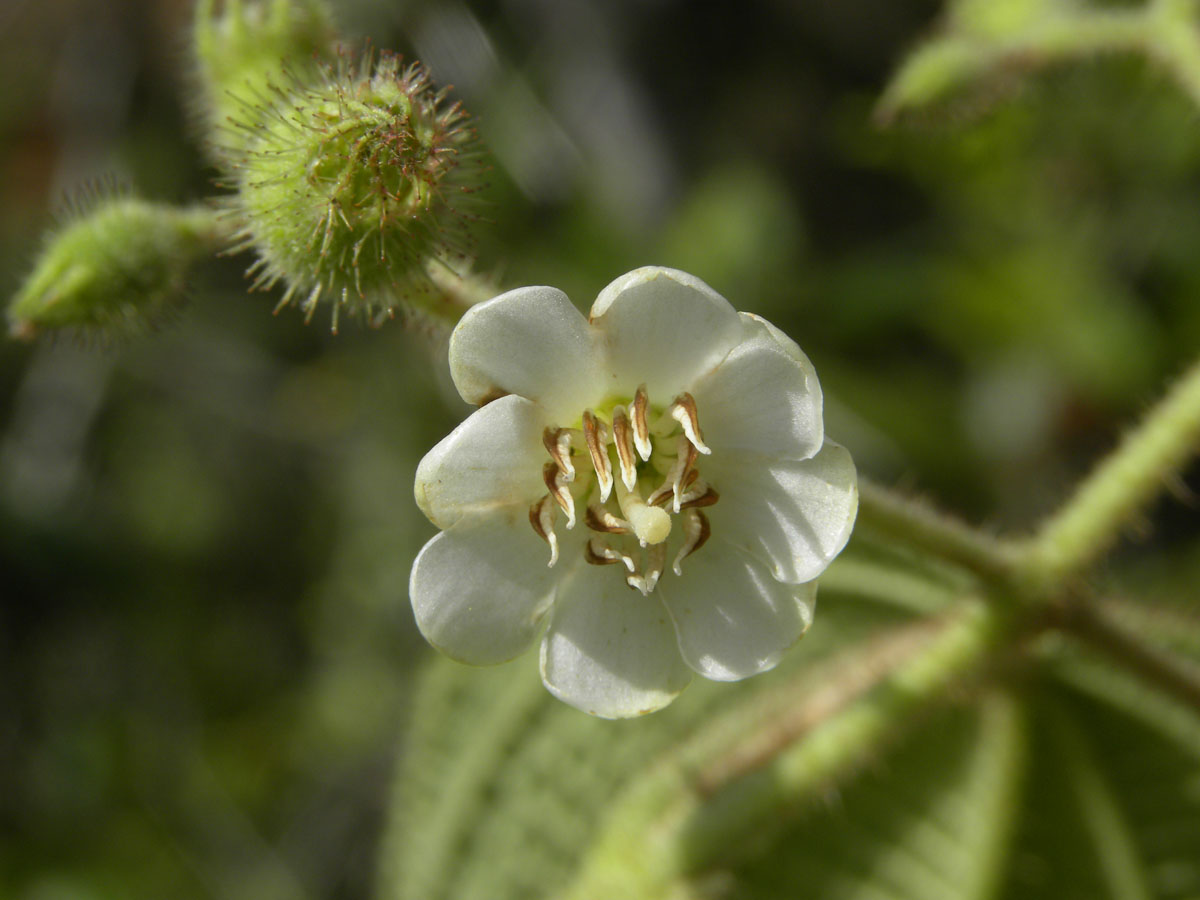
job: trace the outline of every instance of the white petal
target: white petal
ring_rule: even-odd
[[[550,287],[527,287],[514,290],[468,309],[456,327],[449,343],[449,360],[453,380],[461,395],[470,403],[479,403],[502,393],[516,394],[540,402],[548,411],[552,420],[564,425],[577,419],[585,406],[595,403],[604,390],[592,331],[586,319],[561,291]]]
[[[793,583],[807,582],[817,577],[847,543],[856,517],[858,501],[855,466],[848,452],[841,446],[827,440],[819,453],[810,460],[771,460],[715,457],[705,461],[705,474],[720,492],[720,501],[708,510],[713,536],[718,536],[769,564],[775,579]]]
[[[612,380],[608,386],[609,392],[631,394],[639,383],[645,382],[652,403],[665,405],[689,386],[696,376],[714,367],[742,338],[742,325],[736,312],[728,302],[699,279],[677,270],[648,266],[629,273],[609,284],[596,299],[590,314],[591,323],[601,332]]]
[[[695,382],[691,389],[706,442],[716,456],[728,451],[745,451],[770,457],[800,459],[811,457],[820,449],[823,439],[822,392],[813,366],[792,342],[794,352],[775,337],[760,320],[745,317],[745,338],[713,369]]]
[[[541,649],[541,668],[544,684],[556,697],[590,714],[606,718],[624,718],[642,715],[667,706],[690,681],[691,673],[681,660],[670,618],[656,595],[646,597],[626,586],[620,566],[598,568],[584,565],[562,586]]]
[[[774,667],[787,649],[799,639],[811,623],[816,591],[816,584],[784,584],[774,579],[764,565],[716,536],[683,562],[683,577],[665,577],[658,587],[676,627],[680,651],[688,665],[707,678],[723,681],[741,680]]]
[[[526,517],[530,503],[547,492],[542,477],[542,467],[548,456],[542,442],[542,434],[546,424],[545,413],[537,404],[516,395],[501,398],[474,412],[452,432],[429,451],[417,467],[414,491],[418,506],[440,528],[450,528],[461,516],[484,514],[509,507],[518,519]]]
[[[454,659],[477,666],[505,662],[524,652],[532,644],[541,621],[552,600],[554,588],[563,570],[547,568],[547,547],[527,523],[514,522],[504,514],[460,520],[454,527],[438,534],[427,543],[415,561],[410,578],[410,597],[419,630],[431,644]]]

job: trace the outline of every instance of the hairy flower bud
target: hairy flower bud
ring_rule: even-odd
[[[202,116],[210,137],[209,145],[218,158],[226,157],[247,135],[245,127],[255,124],[254,111],[281,81],[285,64],[297,65],[331,53],[336,34],[332,16],[323,0],[201,0],[196,4],[193,34]]]
[[[8,308],[12,335],[29,339],[46,330],[71,329],[87,333],[109,334],[137,330],[153,323],[183,297],[187,274],[195,261],[216,251],[221,241],[214,211],[202,208],[181,209],[121,196],[94,197],[65,226],[49,235],[34,268]]]
[[[473,132],[461,107],[433,88],[423,66],[404,63],[396,55],[367,53],[357,67],[345,62],[323,71],[315,84],[306,84],[293,74],[285,86],[274,88],[273,103],[258,107],[230,166],[230,210],[237,228],[237,250],[252,249],[260,256],[247,273],[255,278],[251,289],[267,289],[280,282],[285,287],[279,308],[296,302],[309,320],[323,299],[332,304],[334,331],[341,308],[377,323],[401,310],[418,311],[440,302],[429,272],[436,267],[458,269],[467,249],[467,226],[474,217],[464,207],[479,186],[483,171]]]

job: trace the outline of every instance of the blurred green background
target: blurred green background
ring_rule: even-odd
[[[788,331],[815,361],[827,395],[827,427],[872,478],[921,490],[972,520],[1020,531],[1046,512],[1200,348],[1200,119],[1190,101],[1143,59],[1112,57],[1026,75],[1007,71],[948,105],[882,126],[871,114],[891,71],[938,22],[940,4],[918,0],[770,0],[705,8],[679,0],[341,1],[334,6],[347,37],[420,57],[466,103],[493,155],[484,226],[478,232],[479,269],[505,286],[553,283],[584,307],[611,278],[645,263],[682,267]],[[406,603],[407,569],[432,530],[410,500],[415,462],[465,413],[426,334],[345,325],[336,339],[290,310],[272,318],[273,297],[245,294],[244,258],[215,260],[197,273],[187,307],[152,335],[118,342],[65,339],[0,346],[0,896],[31,900],[367,897],[374,877],[379,831],[414,674],[428,655]],[[111,176],[153,199],[186,203],[215,193],[190,110],[187,0],[3,0],[0,32],[0,289],[13,294],[57,208],[81,185]],[[1170,560],[1176,585],[1200,574],[1195,506],[1173,503],[1154,511],[1155,530],[1122,560],[1126,578],[1154,586]]]

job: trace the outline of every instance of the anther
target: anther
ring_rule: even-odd
[[[575,471],[571,458],[571,437],[569,429],[547,427],[543,433],[543,443],[551,457],[564,475],[564,481],[569,482],[573,481],[575,477]]]
[[[634,444],[639,455],[643,461],[648,461],[652,454],[652,446],[647,418],[649,401],[645,383],[637,388],[630,410]]]
[[[590,564],[599,566],[620,563],[625,565],[629,573],[635,573],[636,565],[633,559],[627,555],[620,552],[609,545],[599,538],[593,537],[586,543],[584,552],[585,560]]]
[[[709,485],[700,480],[695,487],[681,496],[680,510],[685,510],[711,506],[717,503],[720,498],[719,493]]]
[[[660,506],[669,495],[673,498],[673,509],[676,513],[680,512],[683,489],[692,480],[693,466],[697,458],[697,447],[684,435],[677,439],[677,455],[675,461],[667,473],[662,484],[646,499],[651,506]]]
[[[567,516],[567,528],[572,529],[576,522],[574,500],[567,485],[565,475],[554,461],[547,461],[543,467],[543,480],[555,501]]]
[[[606,426],[589,410],[585,410],[582,417],[582,422],[585,440],[597,477],[597,481],[600,488],[600,500],[605,503],[613,489],[613,478],[611,466],[607,451],[608,436]]]
[[[684,542],[674,560],[672,569],[676,576],[682,576],[681,564],[684,559],[697,550],[709,539],[711,532],[708,520],[704,513],[696,509],[686,509],[683,514],[683,524]]]
[[[621,471],[621,477],[626,489],[633,490],[637,480],[637,473],[634,440],[629,418],[624,407],[616,406],[612,412],[612,427],[614,442]]]
[[[689,393],[685,392],[675,398],[668,410],[668,414],[680,424],[685,435],[700,453],[707,455],[711,453],[711,449],[705,444],[699,424],[696,406],[694,399]]]
[[[632,526],[625,520],[612,514],[606,509],[598,504],[589,504],[586,509],[584,519],[586,525],[590,530],[603,533],[622,534],[632,532]]]
[[[666,555],[666,545],[662,543],[650,546],[646,552],[646,569],[640,573],[630,573],[626,578],[627,585],[640,591],[644,596],[648,596],[655,588],[665,567]]]
[[[531,505],[529,513],[530,522],[535,532],[550,545],[551,555],[548,567],[553,567],[558,559],[558,547],[557,538],[553,528],[555,517],[555,504],[551,502],[550,494],[544,496],[538,501]]]

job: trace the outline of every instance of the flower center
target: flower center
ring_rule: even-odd
[[[652,408],[644,384],[629,403],[617,403],[606,410],[585,409],[576,427],[546,427],[542,439],[550,458],[542,470],[548,492],[530,507],[532,529],[550,545],[550,567],[558,561],[558,540],[554,529],[559,512],[565,514],[567,530],[576,526],[576,502],[584,506],[583,522],[592,533],[584,548],[586,562],[596,565],[623,564],[628,585],[647,595],[653,591],[665,568],[668,541],[678,520],[682,538],[671,568],[676,575],[682,575],[681,562],[708,541],[710,525],[701,508],[716,503],[720,495],[700,477],[696,464],[699,456],[712,453],[703,438],[694,399],[687,393],[680,394],[664,409]],[[576,458],[586,461],[577,468]]]

